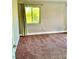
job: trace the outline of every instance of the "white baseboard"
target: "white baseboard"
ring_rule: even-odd
[[[61,33],[66,32],[68,31],[51,31],[49,32],[42,32],[32,33],[28,33],[25,35],[34,35],[45,34],[57,33]],[[22,36],[22,34],[19,35]]]
[[[19,34],[19,36],[24,36],[21,34]]]

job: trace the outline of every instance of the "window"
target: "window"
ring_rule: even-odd
[[[34,24],[39,23],[40,15],[40,8],[38,7],[25,7],[26,20],[26,23],[29,24]]]

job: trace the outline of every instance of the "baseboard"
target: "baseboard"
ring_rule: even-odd
[[[35,35],[46,34],[57,33],[67,33],[67,31],[52,31],[48,32],[42,32],[32,33],[28,33],[25,35]],[[22,36],[22,34],[19,35]]]

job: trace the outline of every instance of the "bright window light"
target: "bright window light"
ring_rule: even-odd
[[[38,7],[25,7],[26,20],[26,23],[29,24],[34,24],[39,23],[40,15],[40,8]]]

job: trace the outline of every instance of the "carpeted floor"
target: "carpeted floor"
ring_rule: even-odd
[[[67,52],[67,34],[46,34],[44,35],[33,35],[22,37],[20,37],[20,39],[16,52],[16,59],[66,59],[67,54],[66,56]]]

